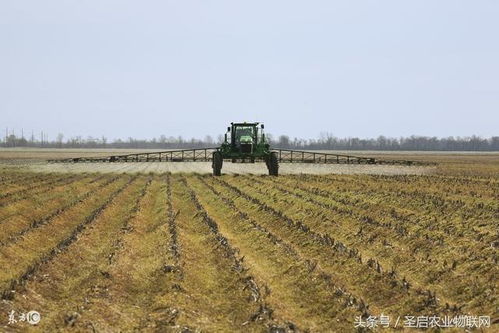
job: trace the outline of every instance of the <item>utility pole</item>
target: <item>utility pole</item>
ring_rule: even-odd
[[[41,147],[43,147],[43,139],[44,141],[43,135],[43,131],[41,131]]]

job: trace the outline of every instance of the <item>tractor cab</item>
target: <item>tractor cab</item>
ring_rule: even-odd
[[[231,142],[232,150],[244,154],[249,154],[253,152],[254,148],[258,141],[258,130],[257,123],[253,124],[244,124],[233,124],[229,129],[231,136]]]

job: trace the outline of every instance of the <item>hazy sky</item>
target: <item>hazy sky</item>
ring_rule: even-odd
[[[207,1],[43,0],[0,0],[0,134],[8,127],[27,132],[45,130],[53,139],[59,131],[67,135],[150,138],[161,134],[186,137],[222,134],[230,121],[264,121],[268,132],[306,138],[318,137],[321,132],[331,132],[339,137],[358,136],[362,137],[424,135],[438,136],[499,135],[499,1],[418,0],[368,1],[256,1]]]

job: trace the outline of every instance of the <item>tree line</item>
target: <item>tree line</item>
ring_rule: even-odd
[[[416,136],[393,138],[382,136],[375,138],[359,138],[355,137],[345,138],[340,138],[328,133],[322,133],[318,139],[309,139],[291,138],[286,135],[274,136],[267,134],[271,147],[287,149],[308,150],[349,150],[428,151],[499,151],[499,136],[484,138],[475,135],[468,137],[449,137],[443,138],[423,136]],[[104,136],[99,138],[91,137],[85,138],[78,136],[65,139],[61,133],[53,141],[46,138],[37,141],[33,136],[29,139],[12,134],[3,138],[0,143],[1,147],[31,147],[54,148],[116,148],[139,149],[183,149],[194,148],[217,147],[224,139],[220,135],[217,139],[207,136],[202,139],[185,139],[180,136],[176,137],[162,135],[158,138],[148,140],[131,138],[125,140],[121,139],[110,141]]]

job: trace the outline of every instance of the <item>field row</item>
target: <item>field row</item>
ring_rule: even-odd
[[[43,315],[38,330],[57,331],[73,327],[81,330],[114,331],[146,330],[261,331],[277,330],[352,331],[355,317],[385,314],[393,316],[428,315],[485,314],[497,319],[497,295],[498,257],[496,192],[480,182],[450,182],[437,176],[435,180],[406,176],[396,183],[391,177],[375,176],[360,177],[303,175],[276,177],[251,175],[218,177],[178,174],[119,175],[115,174],[78,174],[19,177],[15,173],[1,180],[17,184],[0,192],[0,273],[1,311],[37,309]],[[23,330],[30,327],[20,324],[8,328]],[[423,183],[435,185],[416,190]]]

